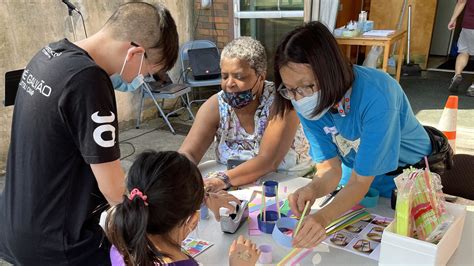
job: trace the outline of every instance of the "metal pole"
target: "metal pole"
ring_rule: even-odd
[[[73,20],[72,12],[70,12],[69,15],[71,25],[74,39],[75,42],[77,39],[76,35],[75,26]]]
[[[410,51],[411,33],[411,5],[409,5],[408,8],[408,22],[407,20],[408,28],[408,33],[407,50],[407,59],[406,64],[409,64],[410,62]]]

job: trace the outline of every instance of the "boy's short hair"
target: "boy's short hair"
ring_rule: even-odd
[[[177,30],[175,22],[168,9],[161,4],[156,4],[152,5],[144,2],[131,2],[120,5],[119,7],[104,25],[103,30],[112,36],[116,40],[133,42],[138,44],[146,50],[148,60],[153,64],[161,64],[164,72],[170,70],[174,65],[178,57],[179,43]]]

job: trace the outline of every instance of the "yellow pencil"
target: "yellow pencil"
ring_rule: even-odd
[[[305,207],[301,217],[298,223],[295,231],[294,232],[293,237],[295,237],[296,236],[298,231],[300,227],[304,217],[306,213],[310,203],[310,201],[307,201],[305,205]]]

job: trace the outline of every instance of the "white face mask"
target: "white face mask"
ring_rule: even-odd
[[[307,97],[303,97],[302,99],[296,101],[295,99],[291,100],[291,102],[296,111],[305,118],[309,120],[318,120],[331,108],[329,107],[327,108],[320,113],[318,115],[314,116],[312,114],[315,109],[319,104],[320,100],[319,95],[320,97],[320,91],[316,91],[313,95]]]

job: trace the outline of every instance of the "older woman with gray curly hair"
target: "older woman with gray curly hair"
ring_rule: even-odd
[[[281,117],[272,115],[271,108],[276,91],[273,83],[265,80],[267,71],[265,50],[260,42],[249,37],[241,37],[230,42],[223,49],[220,62],[222,79],[221,84],[222,90],[208,99],[198,111],[194,124],[179,150],[195,163],[198,164],[215,138],[216,144],[216,158],[217,162],[228,166],[226,171],[214,172],[207,177],[204,184],[211,191],[216,191],[253,182],[263,175],[276,170],[306,170],[310,168],[310,161],[307,154],[308,146],[303,134],[295,111],[291,110]],[[238,165],[232,169],[230,165]]]

